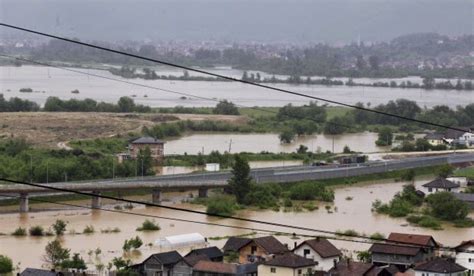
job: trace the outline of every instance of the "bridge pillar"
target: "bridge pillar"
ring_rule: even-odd
[[[94,196],[92,197],[91,208],[94,209],[99,209],[101,206],[101,199],[100,195],[101,193],[97,191],[93,191],[92,193],[98,196]]]
[[[20,213],[27,213],[29,210],[29,201],[28,194],[26,193],[20,193]]]
[[[208,196],[208,188],[199,188],[198,193],[198,197],[200,198],[204,198]]]
[[[158,204],[161,203],[161,190],[159,189],[153,189],[152,192],[152,203]]]

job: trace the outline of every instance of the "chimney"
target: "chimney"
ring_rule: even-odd
[[[335,259],[333,259],[333,267],[336,268],[337,266],[337,260]]]
[[[297,246],[297,242],[295,240],[294,244],[294,248],[295,250]]]
[[[347,258],[347,265],[348,269],[351,269],[352,265],[351,263],[351,259],[349,258]]]

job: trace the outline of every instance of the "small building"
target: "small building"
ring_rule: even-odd
[[[161,163],[164,158],[164,142],[158,139],[150,137],[141,137],[130,142],[128,147],[129,151],[129,154],[132,159],[136,159],[138,157],[140,150],[144,150],[149,147],[152,159],[157,163]]]
[[[52,270],[48,270],[32,268],[26,268],[20,273],[18,274],[21,276],[64,276],[65,274],[61,272],[57,272]]]
[[[440,133],[427,133],[429,134],[425,135],[424,139],[428,141],[429,144],[433,146],[438,146],[444,144],[445,144],[444,138],[444,134]]]
[[[457,176],[451,176],[446,178],[446,180],[447,180],[460,185],[460,188],[466,188],[468,186],[468,182],[469,182],[467,177]]]
[[[243,238],[243,239],[236,237],[229,239],[224,246],[224,252],[238,252],[239,256],[239,263],[243,264],[247,263],[260,262],[268,260],[275,255],[279,255],[285,253],[289,251],[287,247],[280,242],[273,236],[264,236],[266,237],[261,237],[250,239]]]
[[[470,147],[474,145],[474,127],[464,128],[466,127],[456,127],[464,131],[449,129],[447,130],[444,136],[445,141],[446,141],[451,144],[456,144],[463,145],[467,147]]]
[[[439,177],[434,180],[422,185],[424,189],[425,194],[429,194],[437,192],[455,192],[455,193],[459,192],[460,188],[460,184],[455,183],[444,178],[440,177]]]
[[[396,276],[400,275],[400,271],[397,266],[393,265],[383,266],[379,266],[373,265],[368,271],[364,273],[364,276]]]
[[[452,261],[442,258],[435,258],[435,259],[419,264],[414,267],[415,276],[465,276],[465,272],[467,272],[466,268]]]
[[[474,238],[473,240],[463,241],[462,243],[455,247],[456,254],[455,258],[455,262],[460,265],[464,267],[468,270],[470,274],[467,275],[474,275]]]
[[[220,164],[218,163],[206,163],[205,167],[205,171],[216,172],[214,171],[219,171],[220,169]]]
[[[192,256],[205,255],[210,261],[217,262],[223,262],[224,258],[224,254],[223,253],[220,249],[215,246],[210,247],[195,249],[191,250],[185,257]]]
[[[349,259],[345,260],[347,261],[341,261],[328,271],[327,276],[344,276],[348,275],[355,276],[366,276],[366,274],[374,265],[369,263],[359,262],[355,262]]]
[[[367,159],[367,156],[363,155],[351,155],[347,156],[342,156],[338,158],[338,162],[341,164],[354,164],[365,163]]]
[[[192,268],[177,251],[171,251],[169,252],[159,253],[151,255],[140,264],[131,265],[130,269],[140,275],[160,275],[175,276],[192,275]]]
[[[313,239],[304,241],[293,249],[293,253],[298,255],[315,261],[316,265],[316,270],[328,271],[330,269],[337,263],[339,262],[342,256],[342,252],[326,239],[322,238]]]
[[[312,275],[315,271],[315,267],[316,263],[312,260],[292,253],[287,253],[282,255],[276,256],[274,258],[262,263],[258,267],[258,276],[295,276]]]
[[[370,247],[369,251],[372,255],[372,262],[377,265],[395,265],[400,268],[404,269],[416,263],[423,262],[434,258],[436,250],[439,246],[432,236],[426,235],[395,233],[391,233],[387,239],[389,241],[393,242],[393,244],[379,243],[375,243]]]
[[[470,193],[454,193],[453,195],[458,199],[468,204],[471,209],[474,209],[474,194]]]

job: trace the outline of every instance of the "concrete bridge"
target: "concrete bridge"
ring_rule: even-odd
[[[283,183],[307,180],[318,180],[349,177],[400,170],[447,164],[469,163],[474,162],[474,153],[454,153],[427,157],[417,157],[386,161],[376,161],[362,164],[342,165],[333,165],[318,167],[308,165],[300,166],[253,169],[250,174],[257,183]],[[151,201],[158,204],[161,200],[161,192],[176,191],[197,190],[200,197],[206,197],[209,189],[225,187],[231,175],[230,171],[212,173],[211,172],[160,176],[151,176],[135,178],[126,178],[70,182],[48,183],[51,186],[76,191],[86,191],[98,195],[91,198],[92,209],[101,207],[100,193],[108,191],[122,191],[140,189],[149,189],[152,196]],[[51,194],[51,190],[20,184],[5,184],[0,186],[0,194],[20,194],[20,212],[29,212],[28,199],[31,194],[47,193]]]

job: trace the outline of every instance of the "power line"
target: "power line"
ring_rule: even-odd
[[[110,52],[126,56],[148,61],[177,68],[212,76],[231,81],[238,82],[254,86],[279,92],[312,99],[329,103],[343,106],[387,116],[432,126],[464,132],[466,132],[466,130],[459,128],[449,126],[417,119],[407,117],[400,115],[363,107],[361,106],[353,105],[319,97],[309,95],[263,84],[241,79],[231,77],[194,68],[165,61],[146,57],[117,50],[112,49],[105,47],[83,42],[34,30],[12,25],[4,23],[0,23],[1,26],[39,35],[56,39],[88,47]]]
[[[60,205],[93,210],[99,210],[114,213],[137,216],[141,217],[154,218],[173,221],[205,225],[252,231],[268,234],[279,235],[294,236],[308,238],[321,238],[345,242],[367,244],[373,244],[384,240],[382,239],[375,239],[368,237],[364,237],[364,238],[353,236],[353,238],[360,238],[366,240],[358,240],[329,236],[303,234],[294,232],[293,233],[281,231],[270,230],[252,227],[248,227],[231,225],[193,220],[147,214],[144,214],[127,211],[104,208],[103,207],[93,208],[89,206],[80,205],[69,203],[59,202],[36,198],[30,198],[29,200],[40,202]],[[398,242],[385,239],[384,245],[385,244],[393,246],[406,247],[424,247],[412,243]],[[17,196],[0,194],[0,197],[6,197],[18,199],[21,197]],[[440,247],[437,249],[444,251],[451,251],[454,249],[450,247]],[[474,251],[468,250],[458,250],[461,252],[465,252],[474,253]],[[367,240],[373,240],[376,242],[369,241]]]
[[[0,54],[0,57],[4,57],[18,60],[35,64],[54,68],[75,73],[109,80],[128,84],[146,88],[153,89],[165,92],[186,96],[215,102],[219,103],[223,100],[218,100],[218,99],[199,96],[185,92],[162,88],[124,80],[118,78],[114,78],[92,73],[66,68],[49,63],[41,62],[21,57],[16,57],[4,54]],[[247,106],[239,104],[234,104],[238,107],[243,108],[247,108],[268,113],[275,114],[279,114],[279,112],[253,106]],[[322,124],[317,119],[311,118],[294,116],[294,115],[285,114],[286,117],[296,119],[306,119],[314,122],[318,124]],[[348,125],[327,121],[325,122],[325,124],[339,126],[347,128],[353,127]]]
[[[383,242],[390,244],[401,246],[430,248],[434,248],[434,246],[420,246],[420,245],[408,242],[397,242],[387,239],[375,239],[361,235],[354,235],[325,230],[285,224],[238,217],[222,215],[193,210],[184,208],[169,206],[153,203],[121,198],[105,195],[91,193],[56,187],[39,184],[0,178],[0,181],[3,181],[18,184],[26,185],[34,187],[82,195],[93,197],[99,197],[105,199],[120,201],[132,204],[136,204],[172,210],[209,216],[235,220],[255,223],[286,228],[302,230],[302,231],[317,232],[331,235],[335,235],[369,240],[374,240],[378,242]],[[452,247],[438,247],[448,250],[452,250]],[[248,227],[247,230],[256,229]],[[317,236],[307,235],[310,237],[319,237]],[[275,233],[285,233],[283,232],[278,232],[272,231]],[[124,211],[114,210],[113,211],[122,212]],[[207,223],[201,222],[199,224],[205,224]],[[271,230],[263,230],[267,232]],[[234,227],[228,225],[227,227]],[[292,235],[294,233],[288,233]]]

